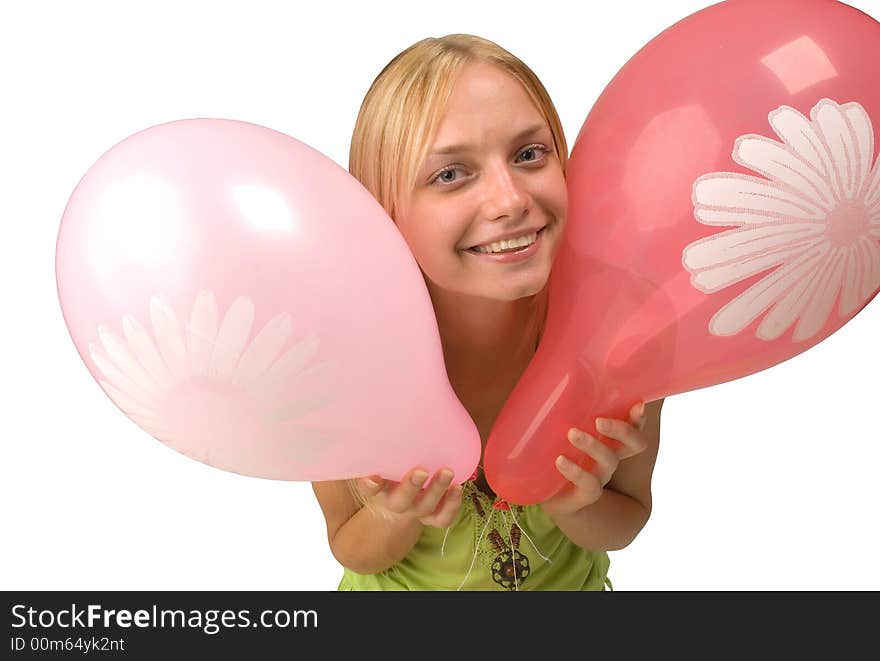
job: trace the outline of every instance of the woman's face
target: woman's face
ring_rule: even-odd
[[[567,193],[561,165],[554,151],[552,132],[520,83],[497,67],[482,63],[465,64],[455,85],[427,157],[417,174],[415,189],[399,207],[396,222],[428,280],[440,289],[479,297],[509,301],[538,293],[546,285],[566,219]],[[513,247],[502,240],[515,240]]]

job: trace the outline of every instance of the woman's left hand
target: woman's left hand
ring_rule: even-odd
[[[560,454],[556,461],[557,470],[570,482],[549,499],[541,503],[541,507],[548,515],[571,514],[597,501],[616,470],[621,460],[631,457],[646,449],[648,442],[644,433],[646,418],[644,403],[637,403],[630,411],[630,421],[597,418],[597,429],[603,436],[620,442],[620,449],[614,450],[594,436],[576,428],[569,430],[568,438],[574,448],[592,459],[594,464],[592,470],[583,469],[575,462]]]

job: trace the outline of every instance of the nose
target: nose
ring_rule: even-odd
[[[485,188],[484,209],[485,217],[490,220],[517,219],[527,211],[529,204],[529,197],[522,183],[507,163],[499,163],[486,169],[484,182]]]

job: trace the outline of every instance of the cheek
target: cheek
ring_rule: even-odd
[[[549,171],[547,176],[541,183],[538,195],[538,200],[542,207],[562,224],[564,225],[567,216],[568,202],[568,193],[565,180],[560,168],[554,173]]]
[[[450,205],[431,204],[420,208],[410,209],[406,216],[398,219],[398,227],[421,268],[429,275],[449,267],[450,261],[459,255],[455,249],[462,239],[458,225],[453,221],[457,217],[454,209],[446,208]]]
[[[568,189],[565,182],[565,176],[562,172],[562,166],[555,160],[541,171],[541,177],[535,190],[536,198],[546,211],[564,223],[568,212]]]
[[[553,187],[553,194],[558,206],[560,210],[560,215],[564,217],[566,216],[568,204],[568,196],[567,183],[561,166],[557,161],[556,166],[557,176],[555,179],[555,184]]]

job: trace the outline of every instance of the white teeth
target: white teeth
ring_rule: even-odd
[[[535,242],[537,237],[537,233],[533,233],[516,238],[493,243],[486,246],[478,246],[474,248],[477,252],[486,253],[495,253],[517,248],[528,246]]]

